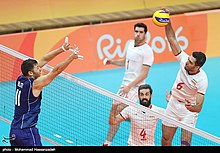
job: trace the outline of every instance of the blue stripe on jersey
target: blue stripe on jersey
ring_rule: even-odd
[[[36,125],[38,120],[38,114],[40,113],[40,109],[42,96],[42,91],[38,97],[35,97],[32,92],[32,86],[34,79],[32,78],[27,78],[22,75],[20,75],[17,80],[16,83],[16,90],[14,118],[12,122],[11,127],[15,129],[21,129],[28,128],[32,127]]]

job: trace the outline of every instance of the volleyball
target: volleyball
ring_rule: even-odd
[[[163,10],[157,10],[159,11],[155,11],[152,18],[154,24],[158,26],[164,26],[168,24],[170,20],[170,16],[169,13]]]

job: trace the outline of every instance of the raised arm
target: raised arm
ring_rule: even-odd
[[[65,60],[55,66],[53,70],[48,73],[48,74],[41,76],[34,81],[32,89],[34,95],[37,96],[39,95],[43,87],[44,87],[51,83],[55,77],[59,75],[73,60],[73,59],[77,59],[78,58],[78,54],[75,54],[73,51],[70,56]]]
[[[179,54],[181,51],[180,45],[179,44],[176,38],[175,33],[172,26],[171,21],[170,19],[170,21],[165,27],[165,32],[169,43],[173,53],[175,56]],[[162,9],[169,13],[169,10],[164,8]]]
[[[122,66],[120,67],[125,66],[125,62],[126,58],[125,56],[123,59],[113,60],[107,59],[105,64],[107,65],[108,64],[116,65],[117,66]]]
[[[50,61],[58,55],[63,52],[65,51],[62,49],[68,50],[72,48],[70,45],[70,44],[65,43],[62,45],[63,46],[59,48],[49,52],[42,57],[39,61],[38,64],[40,68],[41,66],[41,68]]]

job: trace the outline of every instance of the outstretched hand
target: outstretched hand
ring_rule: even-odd
[[[111,64],[112,61],[110,59],[106,58],[103,60],[103,64],[106,65]]]
[[[168,8],[162,7],[161,10],[163,10],[168,13],[170,14],[170,10]]]
[[[69,40],[68,37],[65,37],[65,41],[61,48],[65,51],[69,51],[73,52],[76,56],[76,60],[77,59],[83,60],[84,57],[83,56],[78,54],[80,50],[79,51],[78,45],[77,47],[74,43],[74,48],[69,44]]]
[[[61,47],[63,51],[69,51],[67,50],[72,49],[72,45],[71,47],[69,43],[69,38],[67,37],[65,37],[65,39],[64,43]]]
[[[78,45],[77,47],[74,43],[74,48],[73,50],[72,48],[68,50],[71,51],[75,54],[77,55],[78,59],[83,60],[84,57],[83,56],[78,54],[80,50],[79,51]]]
[[[73,47],[69,45],[71,44],[65,43],[61,46],[61,47],[63,51],[67,51]]]
[[[192,112],[197,112],[195,110],[196,104],[194,103],[192,103],[186,99],[185,100],[185,105],[186,109]]]

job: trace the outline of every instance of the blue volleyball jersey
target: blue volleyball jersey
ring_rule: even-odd
[[[11,128],[18,129],[22,129],[32,127],[36,125],[38,121],[38,116],[40,112],[41,101],[42,97],[42,91],[38,97],[35,97],[32,92],[32,87],[34,79],[32,78],[27,78],[22,75],[20,75],[17,80],[16,83],[15,105],[14,116],[14,118],[11,125]]]

